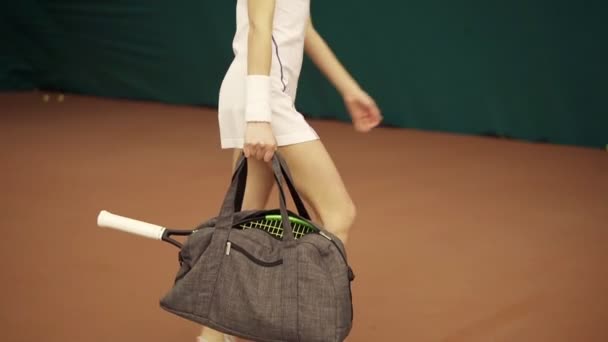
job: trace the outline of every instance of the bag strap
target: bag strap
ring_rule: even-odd
[[[294,185],[293,179],[290,172],[286,162],[283,158],[279,153],[275,153],[275,157],[279,163],[281,169],[281,173],[289,189],[289,191],[299,214],[301,216],[306,219],[310,220],[311,218],[305,206]]]
[[[242,152],[236,164],[229,188],[224,199],[218,218],[218,226],[227,228],[232,226],[234,213],[241,211],[247,180],[247,160]],[[285,194],[283,188],[283,179],[286,183],[293,201],[297,209],[299,215],[306,219],[310,220],[310,216],[304,204],[295,187],[290,173],[286,163],[277,151],[272,158],[272,168],[275,180],[279,189],[279,195],[281,203],[281,210],[287,210]],[[287,219],[284,216],[283,220]]]
[[[306,208],[293,183],[293,179],[285,161],[277,151],[273,158],[278,160],[280,168],[279,174],[282,174],[288,187],[292,199],[299,215],[306,219],[310,220],[311,218]],[[245,169],[241,172],[245,172],[245,183],[241,184],[242,179],[237,183],[234,207],[234,212],[238,212],[242,210],[242,206],[246,185],[246,177],[247,169],[245,164]],[[240,162],[243,158],[246,165],[247,164],[246,159],[242,153],[238,162]],[[235,168],[235,176],[237,171]],[[273,172],[277,173],[274,169]]]
[[[280,210],[282,219],[283,229],[283,241],[288,244],[292,244],[295,239],[291,223],[287,209],[286,200],[283,184],[283,179],[286,179],[284,171],[279,160],[280,157],[275,153],[272,162],[272,167],[276,182],[278,186],[279,194],[280,206]],[[294,200],[295,203],[295,197]]]
[[[242,205],[246,183],[247,173],[247,162],[245,158],[240,158],[237,162],[232,176],[230,185],[228,189],[221,207],[217,222],[218,228],[225,227],[227,228],[232,226],[234,213],[240,210]]]

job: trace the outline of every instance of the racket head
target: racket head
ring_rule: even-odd
[[[237,223],[232,228],[244,230],[253,229],[258,229],[264,231],[277,240],[282,240],[284,235],[283,220],[280,212],[274,212],[264,212],[245,219]],[[289,211],[289,218],[295,240],[298,239],[308,234],[315,233],[319,233],[320,229],[311,222]]]

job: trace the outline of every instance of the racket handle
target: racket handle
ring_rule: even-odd
[[[161,240],[166,228],[164,227],[129,218],[113,214],[107,211],[103,210],[99,213],[97,220],[97,225],[100,227],[110,228],[156,240]]]

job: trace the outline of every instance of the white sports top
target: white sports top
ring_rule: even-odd
[[[276,0],[273,26],[271,75],[273,87],[288,94],[295,101],[297,85],[302,65],[305,35],[310,11],[310,0]],[[235,55],[235,62],[247,66],[248,20],[247,0],[237,0],[236,15],[236,31],[233,41],[233,51]]]
[[[296,110],[295,105],[296,92],[303,60],[305,35],[310,11],[310,0],[275,0],[275,10],[272,39],[271,90],[272,128],[279,146],[285,146],[319,139],[318,135],[305,119],[303,115]],[[233,49],[235,56],[222,82],[219,93],[218,114],[221,143],[222,148],[243,148],[246,123],[244,114],[245,110],[247,63],[247,52],[249,23],[247,6],[248,0],[237,0],[236,13],[236,31],[233,41]]]

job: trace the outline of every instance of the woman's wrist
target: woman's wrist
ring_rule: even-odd
[[[361,91],[361,89],[358,83],[351,79],[350,79],[340,84],[336,83],[335,87],[342,97],[346,97],[350,94],[352,94]]]
[[[246,87],[245,118],[247,122],[270,122],[271,120],[270,93],[271,95],[270,84],[270,77],[266,75],[248,75],[246,78]]]

